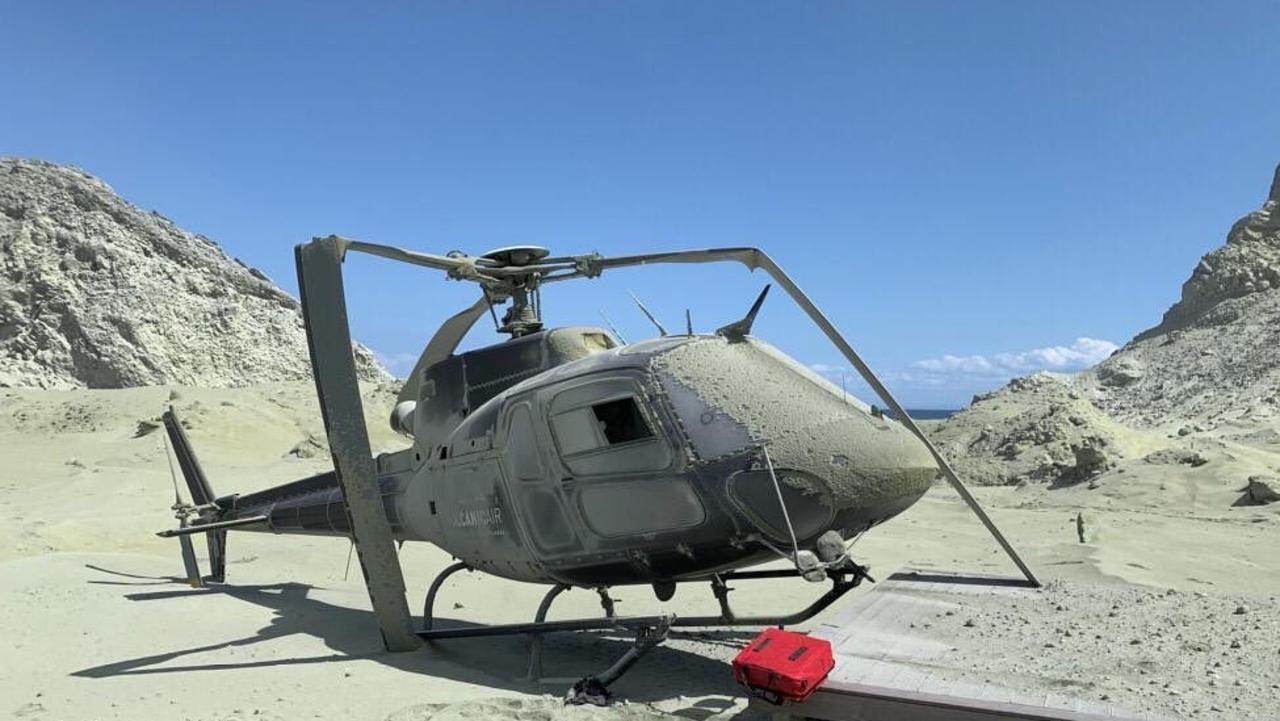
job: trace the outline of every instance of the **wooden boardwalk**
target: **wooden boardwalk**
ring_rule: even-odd
[[[952,645],[929,637],[927,627],[941,611],[961,609],[967,597],[990,594],[1008,596],[1038,593],[1019,579],[906,570],[893,575],[837,612],[831,620],[815,628],[810,634],[830,641],[836,656],[836,666],[822,687],[806,703],[778,708],[753,700],[757,708],[773,710],[776,719],[818,719],[833,721],[1172,721],[1131,711],[1110,703],[1049,692],[1031,694],[1006,688],[994,679],[990,682],[947,661]]]

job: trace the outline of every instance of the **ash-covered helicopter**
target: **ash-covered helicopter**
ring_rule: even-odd
[[[555,258],[538,246],[505,248],[476,256],[426,254],[330,236],[296,248],[307,338],[336,470],[253,493],[216,497],[172,411],[163,419],[193,502],[175,505],[181,528],[160,534],[181,537],[189,579],[202,581],[189,536],[207,533],[212,581],[224,581],[227,530],[350,536],[355,543],[387,648],[410,648],[420,639],[618,627],[636,630],[638,643],[618,664],[585,686],[599,692],[674,626],[790,624],[812,617],[868,575],[847,553],[846,541],[910,507],[942,471],[1033,582],[1030,574],[924,435],[826,318],[767,255],[753,248],[698,250],[607,258],[596,254]],[[743,318],[708,334],[668,334],[627,345],[601,327],[542,327],[541,287],[626,266],[733,261],[764,270],[800,305],[890,408],[891,417],[861,402],[749,332],[769,289],[768,285]],[[448,319],[430,340],[400,392],[390,424],[413,443],[403,451],[371,457],[357,389],[341,283],[341,260],[353,250],[445,271],[449,278],[477,283],[483,292],[475,304]],[[445,578],[465,568],[551,587],[531,624],[436,628],[432,606]],[[831,589],[799,613],[741,617],[728,604],[729,581],[784,577],[833,582]],[[607,592],[612,585],[650,584],[661,602],[670,599],[678,582],[709,582],[722,610],[715,617],[617,616]],[[430,585],[421,630],[410,627],[394,542],[427,541],[458,559]],[[549,622],[544,619],[553,598],[572,586],[599,591],[605,618]],[[507,341],[455,354],[462,337],[487,313]],[[781,556],[790,567],[777,570],[741,570]],[[540,635],[536,635],[530,675],[539,676]],[[494,308],[509,303],[500,322]]]

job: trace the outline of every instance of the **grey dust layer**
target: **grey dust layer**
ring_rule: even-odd
[[[1221,721],[1268,721],[1274,718],[1280,689],[1280,599],[1152,589],[1129,585],[1093,586],[1052,581],[1035,594],[971,594],[960,608],[941,608],[912,627],[942,647],[951,646],[934,673],[947,681],[991,682],[1027,695],[1052,694],[1107,703],[1162,719],[1197,719]]]
[[[308,351],[298,301],[280,289],[261,272],[227,256],[212,240],[184,231],[159,213],[141,210],[119,197],[102,181],[78,169],[40,161],[0,157],[0,387],[111,388],[164,384],[215,387],[309,379]],[[356,346],[357,365],[362,380],[390,379],[367,348]],[[281,239],[280,253],[288,253],[289,243],[306,239]]]

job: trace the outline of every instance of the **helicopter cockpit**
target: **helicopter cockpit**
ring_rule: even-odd
[[[433,444],[438,448],[461,422],[495,396],[519,382],[562,364],[614,348],[619,344],[607,331],[597,327],[573,326],[536,331],[507,341],[447,357],[422,371],[416,400],[411,407],[397,411],[397,429],[419,440],[419,445]]]

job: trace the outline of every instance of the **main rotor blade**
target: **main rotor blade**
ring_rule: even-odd
[[[892,411],[896,419],[923,443],[935,460],[944,476],[978,518],[1032,586],[1039,587],[1040,583],[963,483],[949,463],[875,374],[820,310],[776,262],[758,248],[734,247],[679,251],[608,258],[587,255],[579,259],[581,270],[572,275],[593,277],[606,269],[660,263],[702,263],[732,261],[742,263],[750,269],[763,268],[805,312]],[[554,279],[561,280],[571,277],[566,275]]]
[[[605,269],[663,263],[680,263],[693,264],[730,261],[740,262],[750,270],[760,267],[760,258],[765,254],[757,248],[745,247],[732,247],[677,251],[639,255],[606,257],[595,254],[574,257],[573,270],[552,275],[546,275],[540,280],[543,284],[582,278],[593,278],[599,276]]]
[[[760,249],[749,247],[731,247],[676,251],[628,256],[602,257],[586,261],[602,270],[611,268],[656,263],[698,263],[728,261],[740,262],[752,269],[760,267],[760,258],[767,258]]]
[[[482,295],[473,305],[457,313],[444,321],[425,347],[397,397],[396,405],[407,400],[417,400],[422,373],[431,365],[450,356],[476,322],[490,309],[489,297]]]
[[[463,255],[445,256],[408,250],[397,247],[331,236],[339,242],[343,254],[348,251],[357,251],[407,263],[447,271],[450,278],[476,281],[485,284],[500,284],[503,278],[522,278],[535,274],[545,274],[560,271],[573,271],[579,267],[579,259],[547,259],[540,263],[520,266],[506,266],[490,258]]]
[[[452,257],[412,251],[396,247],[343,238],[339,238],[343,254],[347,251],[356,251],[416,265],[448,271],[451,276],[462,278],[480,278],[479,268],[483,267],[485,260],[468,256]]]

